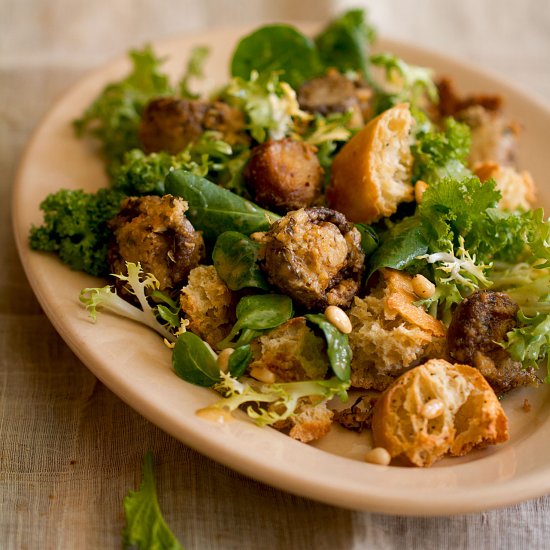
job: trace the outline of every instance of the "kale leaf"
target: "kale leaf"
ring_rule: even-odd
[[[118,213],[124,194],[117,190],[109,189],[101,189],[96,193],[87,193],[81,190],[61,190],[49,195],[41,204],[40,208],[44,213],[44,224],[38,227],[32,226],[30,234],[30,245],[32,249],[57,253],[62,261],[75,270],[81,270],[95,276],[106,276],[109,272],[107,253],[108,243],[111,233],[107,226],[107,221]]]

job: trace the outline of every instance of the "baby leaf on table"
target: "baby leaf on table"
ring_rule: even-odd
[[[178,541],[164,520],[158,501],[153,471],[153,460],[152,453],[148,452],[144,457],[143,464],[143,476],[139,491],[130,490],[123,500],[123,504],[126,522],[126,526],[123,532],[123,543],[125,548],[136,547],[140,550],[158,548],[174,550],[183,550],[182,546]]]

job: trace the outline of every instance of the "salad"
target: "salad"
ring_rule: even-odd
[[[112,185],[95,193],[62,189],[43,200],[44,224],[30,230],[30,244],[33,249],[56,253],[69,267],[111,280],[103,288],[83,289],[80,299],[95,320],[98,310],[109,310],[150,326],[172,350],[172,369],[186,382],[212,388],[217,394],[201,416],[223,421],[231,411],[242,410],[260,426],[270,425],[305,443],[324,437],[334,422],[354,431],[369,429],[377,404],[407,373],[433,359],[475,367],[499,397],[519,386],[542,384],[548,352],[550,258],[548,222],[541,209],[533,209],[536,188],[529,174],[515,165],[519,124],[506,118],[501,98],[488,95],[461,97],[449,80],[388,53],[370,55],[375,33],[361,10],[352,10],[332,21],[312,39],[289,25],[268,25],[242,38],[232,56],[228,83],[205,99],[193,92],[209,50],[200,46],[193,51],[180,81],[174,85],[162,71],[162,62],[149,47],[131,53],[133,69],[123,80],[109,84],[74,124],[76,134],[96,140]],[[425,395],[420,406],[432,402],[436,416],[448,406],[442,396]],[[353,403],[346,403],[351,388],[362,393]]]

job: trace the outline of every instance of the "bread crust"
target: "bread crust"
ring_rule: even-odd
[[[406,464],[424,467],[429,466],[446,455],[461,456],[473,450],[507,441],[509,437],[507,418],[495,394],[478,370],[467,365],[452,364],[442,359],[432,359],[402,375],[382,394],[373,411],[372,425],[374,446],[386,448],[393,459],[400,459]],[[440,405],[440,412],[434,416],[426,414],[426,405],[429,401]]]
[[[414,120],[409,110],[408,104],[400,104],[384,112],[372,120],[344,146],[334,159],[331,172],[331,184],[327,192],[330,207],[342,212],[350,221],[371,223],[396,212],[398,204],[413,200],[414,194],[411,178],[413,158],[410,150],[409,135]]]

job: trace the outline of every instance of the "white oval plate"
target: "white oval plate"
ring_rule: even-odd
[[[246,475],[296,494],[348,508],[407,515],[437,515],[472,512],[513,503],[550,492],[550,406],[548,388],[521,390],[503,400],[511,425],[510,442],[457,459],[446,459],[430,469],[373,466],[361,460],[370,444],[368,436],[352,434],[337,427],[316,446],[301,444],[272,429],[256,427],[243,416],[223,426],[196,417],[195,411],[217,400],[211,391],[182,382],[171,370],[170,353],[156,334],[134,323],[104,313],[96,325],[92,324],[77,300],[83,287],[103,286],[104,282],[68,269],[52,255],[30,251],[27,242],[30,225],[42,223],[38,205],[48,194],[64,187],[94,190],[107,184],[101,162],[88,143],[75,139],[70,122],[79,116],[106,83],[127,73],[129,66],[126,59],[119,59],[82,79],[51,109],[33,136],[22,161],[13,193],[13,220],[18,249],[30,283],[47,315],[63,338],[90,370],[124,401],[162,429],[206,455]],[[506,99],[508,112],[524,125],[519,165],[530,170],[540,186],[550,171],[550,156],[546,153],[550,121],[550,110],[537,100],[494,77],[458,61],[414,47],[382,40],[377,49],[395,52],[411,62],[435,68],[438,73],[452,75],[461,92],[501,93]],[[173,75],[179,74],[192,46],[207,43],[213,50],[207,65],[206,89],[222,83],[227,77],[228,61],[234,44],[248,29],[225,29],[156,44],[156,52],[169,58],[165,68]],[[550,205],[550,189],[540,189],[540,203]],[[528,397],[532,411],[524,412],[521,404]]]

